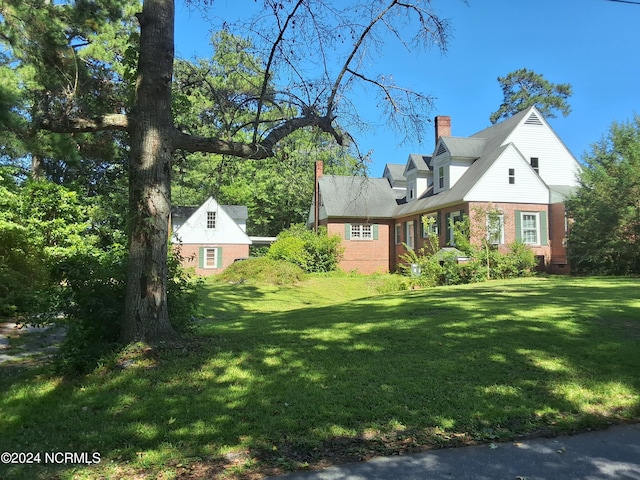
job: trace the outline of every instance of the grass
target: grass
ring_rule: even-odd
[[[130,347],[121,354],[120,365],[108,363],[84,378],[68,379],[52,376],[45,367],[0,366],[0,451],[51,451],[100,452],[101,463],[92,466],[76,465],[0,466],[1,478],[133,478],[255,478],[263,474],[398,453],[534,435],[576,432],[640,418],[640,280],[627,278],[535,278],[377,295],[384,277],[327,275],[313,276],[298,286],[233,285],[208,281],[202,307],[203,319],[194,337],[179,344],[150,349],[143,345]]]

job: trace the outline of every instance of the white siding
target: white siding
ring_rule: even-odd
[[[549,185],[577,185],[577,174],[580,168],[579,164],[547,124],[537,125],[532,125],[521,123],[506,140],[505,143],[513,142],[528,162],[531,157],[537,157],[539,161],[539,175]]]
[[[464,198],[465,201],[474,201],[493,202],[545,204],[549,203],[549,190],[513,146],[509,146],[477,182]],[[509,184],[509,169],[515,169],[515,184]]]
[[[472,160],[467,160],[467,161],[454,158],[451,162],[449,169],[449,185],[451,189],[455,184],[462,176],[467,170],[472,163]]]
[[[210,197],[179,228],[175,229],[173,243],[196,244],[239,244],[250,245],[251,241],[244,231],[214,199]],[[212,211],[216,212],[216,228],[211,229],[207,227],[207,211]]]

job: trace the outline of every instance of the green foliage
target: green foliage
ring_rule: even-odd
[[[524,68],[510,73],[505,77],[497,77],[502,89],[504,97],[500,108],[490,116],[491,123],[495,124],[501,119],[509,118],[517,113],[535,105],[542,115],[547,118],[555,118],[554,112],[558,111],[565,117],[572,111],[566,100],[572,95],[572,88],[570,84],[553,84],[540,75],[531,70]]]
[[[640,274],[640,116],[636,115],[632,121],[624,123],[613,123],[606,137],[594,144],[584,158],[585,166],[581,174],[579,187],[573,196],[566,201],[567,214],[572,220],[568,237],[568,258],[573,272],[580,274]]]
[[[218,276],[221,280],[233,283],[261,283],[277,285],[287,285],[296,283],[300,281],[304,278],[305,274],[304,270],[297,265],[283,260],[276,260],[265,257],[251,258],[236,262],[226,268],[224,272]]]
[[[280,233],[277,240],[271,246],[266,256],[275,260],[283,260],[297,265],[305,271],[310,273],[315,272],[326,272],[335,270],[342,256],[341,237],[337,235],[328,235],[326,228],[322,227],[317,232],[307,229],[303,224],[297,224]]]

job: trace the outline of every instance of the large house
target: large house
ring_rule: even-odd
[[[343,238],[344,256],[340,266],[344,270],[366,273],[394,271],[408,249],[420,249],[430,233],[437,233],[441,247],[455,244],[451,225],[468,214],[476,223],[481,212],[499,212],[499,231],[491,232],[491,237],[499,250],[505,251],[510,243],[520,241],[530,246],[538,258],[541,268],[554,273],[568,273],[565,245],[567,229],[564,200],[576,186],[580,165],[536,108],[532,107],[506,120],[467,137],[451,137],[451,119],[440,115],[435,120],[436,147],[431,155],[410,154],[405,165],[387,164],[382,178],[333,176],[318,174],[316,194],[309,215],[309,224],[325,225],[330,233],[337,233]]]

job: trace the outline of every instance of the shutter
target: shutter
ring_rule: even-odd
[[[205,264],[205,248],[203,247],[199,247],[198,264],[199,268],[204,268]]]
[[[419,217],[420,229],[420,238],[424,238],[425,236],[425,227],[424,223],[426,219],[426,217],[427,216],[423,215]]]
[[[439,239],[440,238],[441,230],[441,226],[440,228],[441,222],[441,213],[439,210],[436,214],[436,231]]]
[[[373,240],[378,240],[379,233],[378,230],[378,224],[374,224],[372,225],[373,233]]]
[[[521,219],[522,221],[521,211],[517,210],[515,212],[515,237],[517,242],[522,242],[521,227]]]
[[[539,215],[540,225],[540,243],[543,247],[548,245],[548,234],[547,215],[547,211],[541,211]]]
[[[223,263],[222,252],[222,248],[218,247],[216,249],[216,268],[222,268]]]
[[[346,223],[345,226],[345,238],[346,240],[350,240],[351,236],[351,225],[350,223]]]

